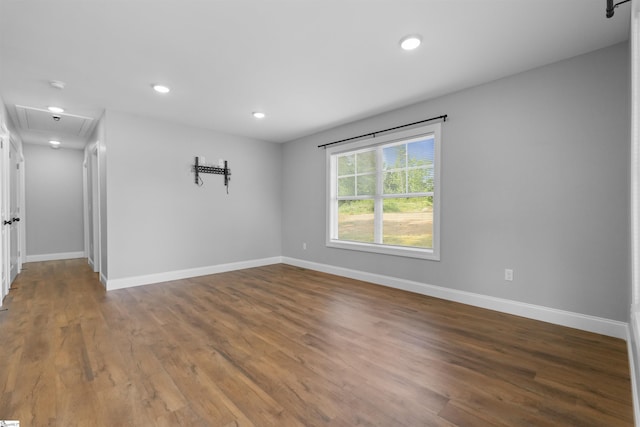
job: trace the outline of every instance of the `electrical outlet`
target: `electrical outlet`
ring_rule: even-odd
[[[307,243],[305,242],[303,242],[302,247],[303,250],[306,250],[307,248]]]
[[[507,281],[513,281],[513,270],[511,269],[505,269],[504,274],[504,280]]]

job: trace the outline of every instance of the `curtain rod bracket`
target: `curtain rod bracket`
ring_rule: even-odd
[[[615,9],[620,5],[628,2],[632,0],[624,0],[615,4],[614,5],[614,0],[607,0],[606,13],[606,18],[610,18],[613,17]]]

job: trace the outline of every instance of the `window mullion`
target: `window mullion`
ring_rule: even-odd
[[[358,194],[358,157],[357,153],[354,153],[354,185],[353,194],[357,196]]]
[[[382,147],[378,146],[376,149],[376,184],[374,204],[374,243],[383,244],[383,223],[382,219],[383,215],[383,203],[382,199],[383,187],[383,160]]]
[[[338,170],[337,157],[331,156],[329,161],[330,173],[330,186],[329,190],[330,206],[329,214],[330,218],[328,225],[330,238],[333,239],[338,239],[338,183],[339,179],[338,174]]]
[[[405,150],[405,161],[404,166],[405,164],[404,173],[405,177],[404,178],[404,189],[405,193],[409,193],[409,178],[408,173],[409,163],[408,148],[408,144],[404,144]]]

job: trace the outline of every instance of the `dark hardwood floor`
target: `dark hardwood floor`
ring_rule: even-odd
[[[84,259],[26,264],[0,312],[0,419],[18,419],[22,426],[482,426],[633,426],[632,397],[625,341],[284,265],[276,265],[115,291],[106,293]]]

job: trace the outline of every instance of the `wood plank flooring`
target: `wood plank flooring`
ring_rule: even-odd
[[[115,291],[106,293],[83,259],[26,264],[0,312],[0,419],[16,419],[26,426],[569,426],[632,426],[633,413],[626,345],[625,341],[284,265],[276,265]]]

